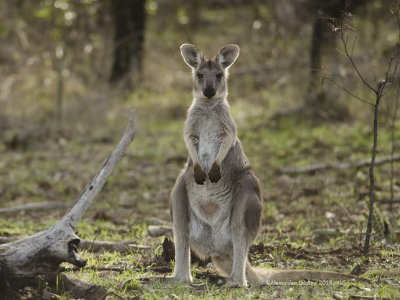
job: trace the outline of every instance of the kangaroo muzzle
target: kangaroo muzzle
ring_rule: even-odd
[[[203,92],[204,96],[208,98],[208,99],[212,98],[215,94],[216,92],[215,88],[209,86],[207,87],[203,90]]]

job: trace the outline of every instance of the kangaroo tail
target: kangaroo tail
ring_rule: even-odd
[[[254,284],[262,284],[274,282],[296,282],[306,280],[312,280],[316,281],[321,280],[354,280],[360,282],[370,282],[370,279],[362,278],[357,276],[344,274],[337,272],[328,271],[310,270],[304,270],[300,269],[292,270],[276,270],[248,267],[246,271],[246,276],[249,283]]]

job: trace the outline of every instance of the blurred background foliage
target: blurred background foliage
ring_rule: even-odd
[[[231,69],[229,100],[245,150],[261,179],[265,201],[265,224],[287,226],[291,230],[310,227],[359,228],[366,224],[361,212],[367,209],[362,200],[368,188],[367,170],[328,171],[322,176],[289,176],[276,173],[280,168],[334,161],[353,161],[370,156],[372,107],[352,98],[334,83],[338,83],[367,101],[373,102],[375,96],[364,88],[342,51],[343,45],[335,33],[334,17],[349,25],[346,33],[351,45],[356,37],[353,56],[361,73],[373,86],[382,78],[398,42],[398,23],[391,12],[392,1],[376,0],[347,1],[343,0],[192,0],[2,0],[0,4],[0,172],[1,179],[0,198],[2,205],[9,206],[35,201],[73,199],[78,193],[116,142],[126,121],[128,108],[136,108],[139,133],[121,166],[110,179],[96,206],[124,219],[156,215],[168,221],[168,194],[186,158],[186,151],[181,134],[186,111],[191,101],[191,73],[180,57],[179,46],[186,42],[196,44],[210,58],[225,44],[236,43],[241,47],[240,57]],[[394,83],[383,104],[379,155],[389,155],[396,148],[398,137],[398,120],[391,122],[398,93]],[[394,165],[394,177],[388,166],[380,167],[378,177],[378,193],[381,198],[389,197],[389,185],[398,195],[400,187],[398,166]],[[336,214],[339,220],[334,222],[323,214],[327,211]],[[356,216],[354,222],[343,211],[343,206]],[[284,216],[294,217],[289,222]]]
[[[63,97],[66,113],[69,107],[90,97],[100,98],[105,91],[115,93],[125,89],[124,98],[140,90],[161,93],[182,88],[187,89],[189,82],[186,67],[180,60],[178,48],[182,42],[196,43],[209,57],[215,54],[218,48],[228,43],[237,43],[242,49],[241,57],[235,68],[232,87],[240,98],[245,98],[249,103],[262,102],[265,109],[270,103],[271,93],[284,99],[279,105],[283,111],[300,105],[304,102],[308,104],[307,111],[327,100],[341,100],[341,91],[329,85],[321,96],[321,70],[352,87],[358,82],[347,62],[337,49],[338,42],[329,25],[331,18],[339,18],[344,10],[353,13],[352,26],[356,30],[349,35],[358,37],[354,55],[362,70],[371,82],[378,79],[397,42],[396,21],[390,13],[391,1],[355,1],[336,0],[324,1],[311,0],[279,1],[228,1],[224,0],[194,1],[145,1],[55,0],[11,1],[5,0],[0,3],[0,37],[1,91],[0,98],[4,118],[11,110],[13,116],[47,118],[51,114],[56,115],[58,98]],[[343,118],[344,107],[335,112],[338,106],[329,101],[329,106],[315,108],[327,118]],[[65,84],[59,96],[60,78]]]

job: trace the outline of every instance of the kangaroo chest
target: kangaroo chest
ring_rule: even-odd
[[[199,122],[198,135],[198,152],[199,162],[203,169],[207,174],[212,164],[215,160],[220,146],[220,123],[217,116],[213,113],[209,113]]]

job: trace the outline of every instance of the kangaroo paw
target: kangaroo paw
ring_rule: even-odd
[[[194,168],[194,177],[197,184],[202,185],[203,185],[206,179],[206,175],[204,171],[201,166],[197,163],[196,163],[193,168]]]
[[[188,283],[193,281],[193,280],[190,275],[190,277],[186,277],[170,276],[165,276],[162,281],[168,283]]]
[[[221,175],[220,164],[218,162],[214,162],[208,174],[209,177],[211,182],[216,183],[214,182],[218,182],[221,177]]]
[[[222,277],[221,279],[220,277],[217,283],[219,285],[224,285],[228,287],[236,288],[243,287],[247,287],[247,284],[245,280],[236,280],[230,277]]]

